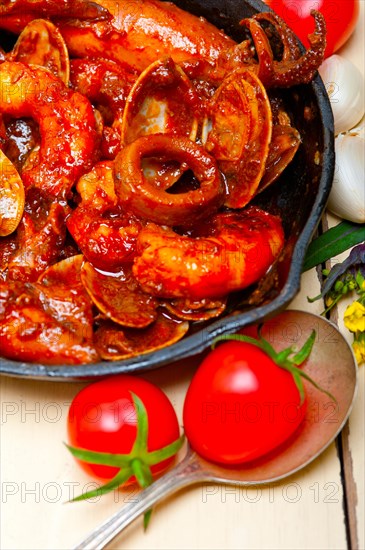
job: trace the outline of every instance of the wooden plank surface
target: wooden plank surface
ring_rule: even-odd
[[[243,489],[214,486],[197,486],[173,497],[156,509],[148,534],[143,533],[141,521],[137,521],[112,548],[148,549],[219,548],[286,548],[341,549],[347,546],[342,504],[343,497],[339,464],[335,444],[321,458],[302,472],[279,484],[265,489]],[[73,462],[61,443],[65,438],[65,421],[68,404],[80,385],[70,384],[31,383],[12,379],[2,379],[2,400],[7,412],[1,431],[2,524],[3,548],[46,549],[70,548],[91,529],[134,496],[129,491],[108,495],[93,503],[66,504],[73,486],[76,494],[86,489],[91,479],[83,474]],[[162,369],[145,377],[161,385],[181,414],[184,390],[192,370],[181,365],[179,371]],[[14,528],[21,515],[21,529]]]
[[[354,548],[365,548],[364,531],[364,384],[365,368],[360,370],[359,394],[348,426],[343,435],[343,450],[340,454],[336,444],[331,445],[321,457],[301,472],[275,485],[257,490],[213,485],[191,487],[172,497],[157,507],[147,535],[143,533],[141,520],[131,526],[110,548],[139,549],[244,549],[345,549],[348,545],[348,531]],[[91,487],[92,480],[81,471],[62,444],[66,439],[65,427],[68,405],[83,384],[38,382],[0,377],[1,414],[0,441],[0,486],[1,490],[0,545],[2,549],[69,549],[104,519],[134,497],[134,490],[119,491],[92,502],[72,504],[65,503],[71,496]],[[181,417],[183,398],[194,368],[189,359],[188,364],[161,369],[144,376],[162,387],[171,399]],[[323,306],[318,302],[309,305],[306,297],[315,295],[319,288],[317,273],[313,270],[303,275],[301,291],[290,307],[320,313]],[[350,57],[363,71],[364,63],[363,0],[362,18],[356,33],[340,54]],[[345,304],[341,304],[338,314],[340,326],[346,334],[341,321]],[[345,484],[340,470],[343,469]]]
[[[364,474],[365,454],[365,425],[364,421],[365,401],[365,371],[364,366],[359,369],[358,393],[352,413],[341,437],[344,484],[348,526],[348,537],[352,548],[365,548],[365,532],[364,528],[365,506],[365,478]],[[343,321],[344,313],[348,305],[354,301],[356,295],[351,295],[340,301],[331,314],[331,320],[336,323],[347,340],[351,344],[353,340],[353,336],[346,328]],[[348,255],[348,250],[329,261],[329,267],[346,259]],[[328,227],[332,227],[338,224],[341,220],[327,213],[326,220]]]

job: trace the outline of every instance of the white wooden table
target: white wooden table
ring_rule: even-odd
[[[143,532],[141,519],[133,525],[109,547],[136,550],[156,548],[161,549],[326,549],[365,548],[364,523],[365,512],[364,501],[364,413],[365,367],[359,369],[359,393],[350,419],[338,441],[330,446],[320,458],[299,473],[278,484],[257,490],[212,485],[191,487],[179,493],[157,507],[147,533]],[[134,497],[133,489],[113,493],[95,500],[74,504],[65,504],[71,497],[92,487],[93,481],[80,470],[62,443],[66,438],[66,418],[69,404],[83,384],[39,382],[1,377],[0,486],[1,490],[0,547],[4,549],[70,549],[97,525]],[[172,369],[167,367],[144,376],[166,391],[180,416],[185,392],[194,369],[188,365]],[[316,270],[303,274],[301,291],[289,307],[320,314],[323,303],[308,304],[306,297],[317,295],[319,288]],[[340,53],[350,59],[364,72],[364,0],[361,0],[361,18],[355,33]],[[351,341],[351,337],[342,324],[344,302],[334,314],[344,335]],[[325,221],[332,225],[340,222],[330,216]]]

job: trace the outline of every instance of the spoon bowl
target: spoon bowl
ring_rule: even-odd
[[[342,429],[350,414],[356,394],[357,384],[357,365],[351,348],[334,324],[319,316],[310,313],[292,310],[288,310],[266,322],[261,333],[278,352],[292,344],[299,348],[304,344],[312,330],[316,330],[316,339],[310,356],[303,366],[303,370],[320,386],[330,393],[336,398],[336,402],[306,381],[305,388],[308,405],[302,422],[294,434],[284,443],[272,452],[250,463],[229,467],[208,462],[188,447],[185,458],[175,467],[156,481],[149,487],[139,493],[134,502],[125,506],[97,529],[86,539],[78,545],[75,549],[102,549],[135,519],[165,497],[188,485],[204,482],[228,484],[240,486],[261,485],[279,481],[295,473],[306,466],[315,459],[331,444]]]

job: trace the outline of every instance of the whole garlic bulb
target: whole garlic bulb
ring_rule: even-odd
[[[354,127],[363,117],[365,110],[365,103],[364,80],[362,74],[352,62],[338,55],[332,55],[323,62],[319,69],[320,74],[329,96],[334,117],[335,131],[336,135],[347,131]]]
[[[365,223],[365,139],[357,133],[340,134],[335,140],[336,166],[333,184],[330,194],[327,208],[336,215],[347,220],[357,223]]]

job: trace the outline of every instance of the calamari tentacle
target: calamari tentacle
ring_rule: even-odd
[[[325,20],[322,14],[316,10],[312,10],[311,14],[314,18],[315,24],[315,28],[314,32],[307,36],[310,46],[304,54],[299,59],[286,62],[278,62],[274,61],[274,72],[272,82],[269,84],[273,87],[289,87],[310,82],[313,78],[324,57],[326,45],[326,25]]]
[[[275,29],[279,35],[283,46],[283,50],[282,61],[287,61],[300,58],[301,54],[301,51],[298,44],[298,40],[294,32],[285,24],[283,24],[283,21],[277,14],[269,12],[264,12],[253,15],[253,19],[259,21],[266,21],[270,23]]]
[[[260,80],[265,84],[273,79],[273,70],[274,72],[273,63],[273,54],[268,37],[260,23],[253,18],[242,19],[240,24],[249,30],[253,39],[258,60],[258,66],[251,64],[250,69],[254,68]]]
[[[295,47],[295,35],[284,23],[271,14],[262,14],[241,21],[241,25],[247,27],[252,36],[258,59],[258,65],[253,64],[250,69],[257,73],[260,79],[266,87],[287,87],[310,82],[314,76],[323,59],[326,45],[326,26],[323,14],[313,9],[311,13],[315,22],[315,31],[307,37],[310,45],[303,55],[298,55],[298,46]],[[275,60],[268,37],[260,22],[266,20],[273,24],[278,31],[284,47],[282,59],[279,61]]]

